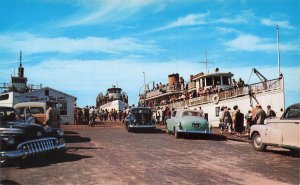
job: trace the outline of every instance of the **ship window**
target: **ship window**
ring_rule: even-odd
[[[208,77],[207,79],[206,77],[206,86],[212,86],[213,84],[213,82],[212,77]]]
[[[45,96],[49,96],[49,90],[47,88],[45,91]]]
[[[215,109],[215,113],[216,117],[219,117],[220,107],[216,107]]]
[[[221,81],[220,76],[216,76],[215,78],[214,76],[214,85],[221,85]]]
[[[223,85],[229,85],[229,82],[228,77],[222,77],[223,83]]]
[[[8,100],[9,98],[9,94],[5,94],[0,96],[0,101],[4,100]]]

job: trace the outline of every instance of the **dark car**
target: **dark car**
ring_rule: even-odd
[[[14,108],[8,107],[0,107],[0,137],[1,141],[0,150],[0,164],[2,164],[9,159],[20,158],[24,158],[37,155],[37,154],[53,152],[58,150],[62,150],[65,148],[65,144],[63,136],[64,134],[63,130],[57,128],[43,127],[33,123],[35,118],[29,117],[25,120],[20,116],[19,116]]]
[[[156,122],[155,121],[152,117],[152,113],[151,109],[142,107],[139,107],[135,108],[131,108],[128,115],[125,119],[124,121],[125,123],[126,129],[129,133],[132,129],[136,128],[137,129],[148,129],[155,130],[156,126]]]

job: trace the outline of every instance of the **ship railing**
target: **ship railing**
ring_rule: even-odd
[[[172,85],[168,85],[167,88],[167,92],[173,92],[182,91],[182,85],[179,83]]]
[[[151,91],[146,94],[146,98],[148,98],[156,96],[162,94],[161,90],[160,89],[156,89],[156,90]]]
[[[216,103],[221,100],[223,100],[244,96],[249,95],[250,91],[255,94],[274,90],[283,88],[282,85],[281,81],[277,79],[273,79],[265,82],[262,82],[244,86],[242,87],[236,87],[236,88],[225,91],[218,92],[202,96],[187,100],[188,102],[188,106],[193,106],[212,102]],[[217,99],[216,101],[216,97],[217,95]]]
[[[263,82],[252,84],[249,86],[249,91],[250,89],[252,93],[259,93],[268,91],[273,90],[279,89],[283,89],[282,82],[281,84],[281,79],[271,79],[273,80],[269,80],[265,82]]]
[[[188,90],[196,88],[196,82],[194,81],[190,82],[188,84]]]

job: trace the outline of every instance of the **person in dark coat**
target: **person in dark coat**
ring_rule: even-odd
[[[239,138],[244,129],[244,124],[243,126],[244,120],[244,114],[241,113],[239,109],[236,110],[235,121],[235,130],[237,133],[237,135]]]

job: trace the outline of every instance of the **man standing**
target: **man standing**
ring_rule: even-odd
[[[199,107],[200,116],[203,117],[204,117],[204,113],[201,107]]]
[[[268,105],[267,108],[266,118],[276,117],[276,112],[275,114],[274,110],[272,110],[270,105]]]
[[[45,124],[50,127],[56,128],[60,128],[60,116],[58,112],[54,106],[54,103],[52,102],[46,102],[46,108],[47,106],[46,115]]]
[[[264,124],[264,120],[266,119],[266,114],[264,110],[262,109],[261,105],[258,104],[256,105],[257,111],[253,119],[254,123],[259,124]]]

